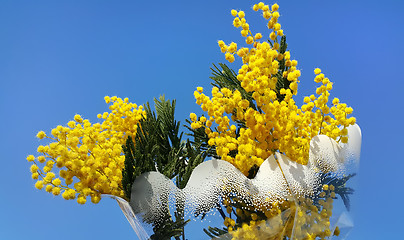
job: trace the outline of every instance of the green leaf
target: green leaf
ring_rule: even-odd
[[[216,154],[216,150],[215,146],[211,146],[208,144],[209,138],[207,134],[205,132],[205,128],[203,127],[195,129],[194,129],[190,127],[191,123],[191,121],[187,119],[186,118],[186,122],[189,124],[184,126],[191,132],[188,135],[192,137],[194,139],[189,142],[198,149],[198,151],[202,152],[206,152],[206,157],[212,157],[217,159],[221,158]]]
[[[215,65],[213,64],[214,68],[211,68],[213,76],[209,77],[214,81],[212,85],[219,88],[219,89],[223,88],[227,88],[232,91],[238,90],[241,94],[242,98],[248,100],[250,103],[250,107],[254,109],[255,110],[257,110],[257,107],[252,96],[252,92],[248,92],[242,87],[240,82],[237,78],[237,74],[226,65],[219,62],[219,66],[223,69],[221,70]]]
[[[171,217],[167,216],[161,223],[157,225],[153,228],[154,233],[155,234],[151,235],[150,239],[155,240],[170,240],[172,236],[173,237],[178,240],[181,238],[179,237],[183,235],[183,229],[186,224],[191,220],[189,219],[185,221],[183,220],[185,219],[177,218],[176,221],[172,221]]]
[[[325,184],[329,185],[333,185],[335,188],[334,192],[340,196],[344,203],[344,204],[348,211],[350,210],[350,195],[354,193],[354,189],[346,186],[347,182],[353,177],[356,176],[356,173],[351,174],[341,177],[334,176],[332,173],[322,173],[320,179],[322,179],[322,183],[320,187]]]
[[[228,233],[227,229],[225,228],[219,229],[221,228],[214,227],[210,227],[209,225],[208,230],[204,229],[203,230],[209,237],[214,239],[220,236],[221,235]]]
[[[125,197],[129,200],[130,200],[131,190],[132,184],[136,178],[135,169],[134,151],[135,152],[133,141],[131,137],[129,136],[126,141],[126,144],[122,146],[125,155],[124,170],[122,173],[122,184],[125,195]]]

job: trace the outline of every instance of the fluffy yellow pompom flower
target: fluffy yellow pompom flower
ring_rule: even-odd
[[[197,122],[197,117],[195,113],[191,113],[190,116],[191,121],[195,122],[196,120]]]
[[[237,15],[237,11],[233,9],[232,11],[231,9],[231,12],[232,16],[236,17]]]
[[[34,165],[31,165],[30,169],[31,173],[36,173],[39,169],[37,165],[36,164],[32,164]]]
[[[53,187],[52,190],[52,194],[56,196],[60,195],[61,191],[62,190],[58,187]]]
[[[275,40],[276,38],[276,33],[275,32],[271,32],[270,34],[270,38],[271,40]]]
[[[225,57],[227,61],[228,60],[230,63],[234,62],[235,58],[234,57],[231,53],[226,53]]]
[[[37,138],[42,139],[46,137],[46,135],[44,131],[39,131],[37,135]]]
[[[274,11],[277,11],[279,9],[279,5],[275,3],[276,4],[273,4],[271,8],[273,12]]]
[[[253,37],[258,40],[262,38],[262,34],[260,33],[258,33]]]
[[[74,120],[79,123],[81,123],[83,121],[82,117],[78,114],[77,113],[74,117]]]
[[[249,36],[246,38],[246,43],[248,44],[252,44],[254,40],[253,37]]]
[[[245,16],[245,15],[244,11],[240,11],[239,10],[238,15],[240,18],[244,18]]]
[[[38,181],[35,183],[35,187],[40,190],[41,189],[43,188],[43,181]]]
[[[204,92],[203,91],[203,88],[201,87],[197,87],[197,91],[200,93]]]
[[[30,155],[26,158],[28,162],[33,162],[35,159],[36,158],[32,155]]]

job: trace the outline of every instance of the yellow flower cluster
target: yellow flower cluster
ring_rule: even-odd
[[[245,207],[236,209],[236,217],[243,220],[242,226],[235,226],[235,220],[226,216],[224,223],[234,240],[241,239],[266,239],[271,240],[288,238],[290,240],[293,232],[294,239],[300,239],[313,240],[318,238],[323,239],[332,235],[339,235],[339,227],[332,231],[330,223],[330,218],[332,214],[333,206],[333,199],[335,198],[334,185],[324,185],[323,190],[320,194],[318,202],[315,203],[311,198],[304,199],[300,199],[298,206],[293,202],[284,202],[280,204],[275,203],[270,210],[257,211],[257,208]]]
[[[127,136],[135,136],[137,129],[137,123],[146,114],[141,107],[129,102],[127,98],[123,100],[120,98],[107,96],[105,99],[106,103],[113,103],[108,107],[112,111],[98,114],[98,118],[103,119],[102,123],[96,123],[92,124],[89,120],[83,118],[79,115],[74,115],[74,120],[68,122],[67,126],[58,126],[51,131],[51,135],[47,135],[45,132],[41,131],[36,135],[40,139],[47,139],[51,142],[47,145],[40,145],[37,150],[40,154],[37,158],[30,154],[27,158],[28,161],[33,163],[30,169],[32,173],[32,178],[37,180],[35,187],[39,189],[43,189],[55,195],[61,195],[65,199],[77,199],[78,203],[82,204],[86,203],[87,196],[90,196],[93,203],[99,203],[102,194],[110,194],[124,198],[124,195],[121,184],[122,176],[122,171],[124,167],[124,156],[122,153],[122,144],[124,144]],[[45,165],[40,168],[41,164]]]
[[[215,87],[211,90],[212,98],[205,95],[200,87],[194,93],[197,103],[208,116],[198,118],[195,114],[191,114],[192,128],[204,127],[209,139],[209,145],[215,146],[218,156],[234,165],[246,175],[252,166],[261,164],[267,157],[277,151],[286,155],[292,160],[302,164],[307,164],[310,140],[318,134],[324,134],[338,141],[347,142],[347,127],[355,123],[355,118],[346,116],[352,113],[352,109],[335,98],[332,102],[333,106],[327,105],[332,87],[332,82],[322,74],[320,69],[315,69],[316,76],[314,81],[322,85],[316,89],[316,95],[311,95],[304,98],[304,104],[299,108],[293,98],[297,93],[300,72],[296,67],[298,62],[292,59],[289,51],[281,52],[277,36],[282,36],[283,32],[278,22],[279,14],[277,4],[270,6],[260,3],[253,6],[254,11],[262,10],[264,19],[269,19],[267,25],[270,30],[269,40],[260,42],[261,34],[257,34],[253,36],[244,17],[245,13],[241,11],[232,10],[232,15],[235,16],[233,24],[237,27],[242,27],[241,35],[246,38],[247,44],[254,44],[249,48],[241,48],[237,51],[237,43],[226,45],[223,41],[219,41],[219,46],[226,57],[231,63],[234,59],[234,53],[241,57],[243,64],[238,71],[237,78],[245,91],[251,94],[256,107],[250,106],[250,102],[242,97],[241,91]],[[287,86],[280,88],[276,86],[283,79],[288,82]],[[241,122],[245,123],[236,135],[237,128],[234,122]],[[285,68],[281,70],[280,61],[284,62]],[[232,151],[237,151],[236,156],[228,154]]]
[[[269,5],[265,5],[264,3],[260,2],[259,4],[255,4],[253,8],[255,11],[262,10],[263,16],[265,19],[269,20],[267,25],[272,31],[269,36],[272,41],[276,40],[277,36],[283,36],[283,31],[279,22],[278,24],[278,19],[280,15],[278,11],[279,6],[277,4],[273,4],[270,10]],[[256,41],[263,37],[261,33],[252,34],[250,27],[245,18],[245,11],[240,11],[232,10],[231,13],[234,17],[233,24],[236,28],[241,28],[240,32],[242,36],[246,38],[245,41],[248,45],[253,44],[255,48],[258,43],[260,42]],[[235,60],[234,55],[235,53],[242,58],[244,63],[248,62],[249,58],[253,55],[250,51],[254,49],[244,48],[237,50],[237,44],[233,42],[227,45],[221,39],[218,43],[221,50],[225,55],[226,59],[230,62],[232,62]],[[280,46],[277,42],[274,45],[274,49],[278,50]]]

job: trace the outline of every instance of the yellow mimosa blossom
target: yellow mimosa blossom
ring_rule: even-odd
[[[34,163],[31,167],[32,179],[41,179],[36,182],[35,187],[41,190],[45,185],[45,190],[55,195],[62,194],[63,199],[77,199],[78,203],[82,204],[86,203],[87,197],[90,196],[93,203],[99,203],[101,194],[109,194],[121,197],[125,197],[121,185],[122,175],[122,171],[124,167],[124,158],[121,147],[125,142],[126,136],[134,136],[137,131],[137,124],[144,115],[143,107],[129,102],[127,98],[123,100],[117,97],[105,97],[106,103],[112,103],[109,107],[110,111],[102,114],[98,114],[98,118],[102,119],[102,123],[92,123],[87,119],[83,119],[80,115],[76,114],[73,121],[68,122],[67,126],[58,126],[51,131],[51,135],[47,135],[41,130],[36,136],[41,139],[47,139],[51,142],[47,145],[37,147],[40,154],[36,159],[33,155],[28,156],[27,160]],[[38,166],[42,163],[46,164],[41,170]]]
[[[338,226],[332,234],[330,220],[332,215],[333,205],[333,196],[335,196],[334,187],[323,185],[323,191],[320,195],[320,199],[316,202],[309,198],[299,198],[297,204],[293,201],[286,201],[281,204],[273,203],[271,208],[267,209],[261,209],[257,206],[250,207],[248,210],[239,199],[234,198],[231,200],[226,199],[223,205],[228,205],[227,210],[232,203],[242,205],[244,210],[237,208],[233,218],[243,219],[243,223],[237,222],[229,216],[225,218],[224,223],[231,235],[233,240],[244,239],[291,239],[293,231],[293,239],[315,239],[318,237],[324,239],[333,235],[339,236],[339,230]]]
[[[355,119],[347,116],[352,113],[352,108],[336,100],[332,101],[332,106],[329,105],[330,90],[333,88],[333,84],[317,67],[314,71],[316,75],[314,81],[320,85],[316,90],[316,95],[304,97],[303,104],[299,107],[296,102],[299,80],[301,73],[297,68],[298,61],[291,59],[291,53],[282,48],[282,43],[279,37],[283,35],[279,18],[279,7],[276,3],[270,7],[261,2],[253,6],[253,11],[263,10],[263,17],[268,20],[267,25],[270,31],[269,40],[261,40],[261,33],[253,34],[250,29],[250,25],[245,20],[245,13],[241,11],[232,11],[237,28],[242,27],[241,35],[246,39],[247,47],[239,47],[236,55],[240,57],[243,64],[238,71],[237,78],[242,88],[251,95],[253,102],[256,106],[251,106],[250,102],[244,98],[239,90],[214,87],[211,92],[212,97],[206,96],[200,87],[194,94],[197,103],[208,116],[206,123],[199,120],[192,114],[193,128],[205,127],[209,138],[209,144],[216,147],[217,154],[222,159],[230,162],[246,175],[254,165],[260,166],[263,161],[275,152],[280,152],[288,156],[291,160],[301,164],[307,164],[310,140],[318,134],[324,134],[338,141],[347,142],[345,128],[355,123]],[[229,62],[233,62],[237,44],[233,42],[228,46],[220,39],[219,46]],[[235,125],[238,121],[244,123],[237,132]],[[231,155],[233,151],[237,151],[237,155]]]

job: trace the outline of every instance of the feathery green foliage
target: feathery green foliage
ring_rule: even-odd
[[[209,138],[205,131],[204,127],[199,127],[201,128],[194,129],[190,127],[191,123],[190,119],[186,119],[186,122],[189,124],[184,126],[190,131],[190,133],[186,135],[192,136],[193,140],[189,140],[190,144],[191,144],[200,152],[205,152],[207,157],[212,157],[218,159],[220,157],[216,154],[216,150],[215,146],[210,146],[208,143]]]
[[[329,185],[333,185],[335,188],[334,192],[340,196],[344,203],[344,204],[348,211],[350,210],[350,200],[349,195],[353,194],[354,193],[354,189],[346,186],[347,182],[353,177],[356,176],[356,173],[351,174],[341,177],[334,176],[333,173],[322,173],[320,177],[322,181],[322,182],[321,186],[325,184]]]
[[[129,136],[126,141],[126,144],[122,146],[125,156],[125,165],[124,170],[122,173],[122,184],[126,199],[130,199],[131,191],[132,184],[137,176],[139,175],[134,172],[140,170],[137,168],[135,168],[135,158],[134,156],[135,150],[133,142],[132,137]]]
[[[170,179],[173,179],[177,186],[181,189],[185,187],[189,179],[194,168],[204,161],[211,149],[202,147],[201,141],[195,144],[189,140],[182,141],[183,132],[180,132],[180,122],[175,120],[175,100],[169,101],[162,96],[158,99],[154,99],[155,107],[155,111],[151,110],[149,103],[145,104],[146,117],[140,120],[138,124],[138,132],[134,138],[128,137],[126,143],[123,147],[125,155],[125,167],[122,174],[122,183],[126,197],[130,202],[131,194],[131,187],[137,176],[150,171],[158,171]],[[180,204],[177,203],[174,222],[168,210],[164,221],[154,223],[154,233],[150,239],[169,239],[172,237],[185,239],[183,228],[190,220],[184,220],[184,214]]]
[[[215,239],[221,235],[228,233],[227,229],[225,228],[219,229],[221,228],[214,227],[210,227],[209,225],[208,229],[203,229],[203,230],[210,238]],[[229,238],[230,239],[232,239],[231,235]],[[222,237],[219,239],[223,239]]]
[[[223,88],[227,88],[232,91],[238,90],[241,94],[242,98],[248,100],[250,103],[250,107],[254,109],[255,110],[257,110],[257,107],[252,96],[252,92],[248,92],[241,86],[241,82],[237,79],[237,74],[225,64],[221,63],[219,63],[219,67],[220,66],[222,70],[215,65],[213,64],[214,68],[211,68],[212,72],[212,76],[210,77],[214,82],[210,83],[215,87],[216,87],[220,89]]]
[[[279,61],[279,67],[278,72],[276,75],[276,76],[278,80],[276,86],[275,93],[276,91],[278,101],[282,101],[283,100],[285,96],[284,94],[280,94],[280,89],[284,88],[285,89],[289,89],[290,83],[291,83],[287,78],[283,76],[283,73],[289,69],[290,68],[285,65],[285,60],[283,57],[283,59]],[[282,36],[280,46],[279,52],[280,54],[284,54],[287,50],[286,35]]]
[[[179,237],[183,236],[183,232],[184,226],[191,220],[189,219],[185,221],[184,220],[179,218],[174,222],[173,222],[171,218],[168,214],[166,218],[160,223],[162,224],[157,225],[153,228],[154,234],[150,236],[150,240],[169,240],[173,237],[177,240],[178,240],[182,239]],[[185,240],[184,237],[183,240]]]

